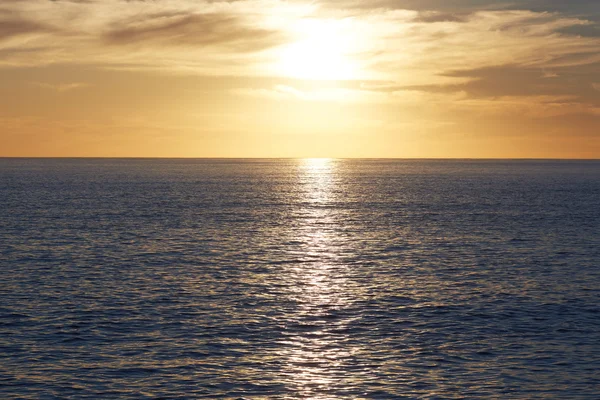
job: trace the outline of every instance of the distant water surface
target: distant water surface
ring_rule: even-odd
[[[0,398],[44,399],[237,398],[303,399],[526,398],[600,399],[600,161],[278,160],[10,159],[0,159]]]

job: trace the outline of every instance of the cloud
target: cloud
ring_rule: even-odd
[[[16,13],[9,12],[6,10],[0,10],[0,41],[19,36],[38,33],[55,31],[55,29],[40,21],[30,20],[21,16]]]
[[[129,45],[146,44],[168,46],[198,46],[221,45],[232,46],[244,51],[255,51],[283,43],[283,36],[276,31],[248,26],[241,17],[227,14],[200,14],[162,13],[164,14],[149,15],[134,20],[114,22],[112,27],[104,36],[107,42],[114,45]]]
[[[431,23],[446,22],[466,22],[471,14],[472,13],[459,13],[443,12],[429,11],[419,12],[419,14],[412,20],[415,22]]]
[[[89,87],[90,85],[86,83],[79,82],[54,84],[41,82],[32,82],[31,84],[38,87],[55,91],[60,93],[82,88]]]
[[[340,87],[308,88],[302,89],[292,86],[279,84],[269,88],[241,88],[233,89],[232,93],[236,95],[246,96],[274,100],[296,100],[314,102],[362,103],[384,102],[390,100],[385,98],[385,95],[376,92],[348,87]]]
[[[87,1],[61,0],[23,0],[0,3],[0,66],[36,66],[52,64],[79,64],[180,73],[236,75],[256,74],[260,64],[269,63],[267,51],[289,41],[288,21],[299,17],[315,7],[277,0],[206,1],[186,0],[160,1],[91,0]]]
[[[486,10],[490,11],[499,10],[522,10],[538,12],[558,12],[573,15],[600,15],[597,0],[521,0],[517,1],[511,0],[372,0],[367,2],[360,0],[321,0],[319,4],[329,7],[345,7],[366,10],[380,10],[407,9],[423,11],[452,12],[469,12]]]
[[[487,110],[493,113],[517,114],[537,117],[542,116],[581,114],[599,115],[600,97],[594,89],[594,81],[597,77],[597,68],[576,67],[560,68],[549,70],[537,67],[514,65],[503,65],[505,66],[490,67],[445,72],[446,76],[464,79],[463,82],[451,84],[416,85],[401,87],[390,84],[374,89],[385,92],[392,92],[402,90],[411,90],[443,95],[461,94],[463,98],[447,106],[456,107],[460,105],[459,109]]]
[[[587,37],[600,38],[600,23],[596,22],[589,22],[591,23],[580,25],[572,26],[568,26],[561,29],[558,32],[565,34],[577,36]]]
[[[462,102],[455,105],[455,107],[460,108],[465,112],[472,112],[490,115],[497,115],[518,117],[541,118],[545,118],[572,115],[589,115],[595,117],[600,117],[600,106],[596,106],[580,102],[574,98],[569,96],[506,96],[504,97],[481,99],[467,99]]]
[[[557,68],[550,71],[542,68],[513,65],[447,72],[446,76],[469,78],[468,82],[453,85],[439,86],[438,89],[442,91],[465,91],[472,97],[524,96],[529,96],[533,94],[554,96],[569,95],[575,95],[589,86],[589,80],[594,76],[585,74],[577,76],[572,68]]]
[[[600,60],[600,37],[568,34],[564,30],[588,28],[595,23],[584,18],[555,13],[509,9],[514,2],[466,1],[388,1],[362,2],[363,9],[348,1],[303,3],[272,0],[207,1],[198,0],[145,1],[103,0],[74,1],[21,0],[2,3],[0,17],[12,23],[0,25],[0,35],[10,39],[0,42],[0,65],[37,66],[47,64],[79,65],[88,64],[116,69],[142,70],[203,75],[260,76],[285,72],[273,66],[281,62],[282,46],[295,41],[302,41],[307,20],[319,21],[320,26],[341,26],[349,44],[341,56],[356,64],[360,79],[392,82],[389,88],[376,88],[373,92],[400,90],[412,86],[431,91],[464,91],[474,96],[497,92],[501,95],[513,95],[519,88],[515,80],[539,94],[565,94],[562,90],[552,88],[554,84],[569,85],[563,76]],[[492,90],[490,81],[496,78],[503,84]],[[556,82],[551,82],[551,74],[559,74]],[[505,70],[507,65],[515,66],[513,71]],[[455,72],[470,70],[469,75]],[[509,73],[515,73],[515,79],[511,81]]]

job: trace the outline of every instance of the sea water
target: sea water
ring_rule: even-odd
[[[0,159],[0,399],[185,399],[189,398],[244,399],[549,398],[600,399],[600,161],[360,160],[300,160]]]

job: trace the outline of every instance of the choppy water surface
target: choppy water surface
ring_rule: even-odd
[[[600,162],[562,161],[176,160],[60,160],[0,159],[0,397],[32,399],[181,398],[366,399],[423,398],[600,398]]]

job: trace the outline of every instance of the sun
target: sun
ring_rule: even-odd
[[[301,21],[291,29],[299,39],[283,47],[279,55],[279,60],[277,68],[282,75],[293,78],[315,80],[347,80],[356,78],[358,69],[356,61],[351,58],[350,54],[353,49],[353,42],[352,37],[348,30],[348,21],[309,19]]]

